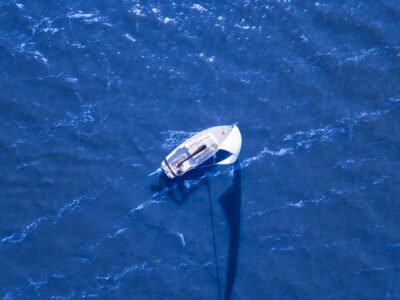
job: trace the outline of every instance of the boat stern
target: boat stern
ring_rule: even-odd
[[[166,160],[167,159],[164,159],[161,164],[161,167],[165,173],[167,177],[171,178],[172,179],[176,177],[176,175],[172,168],[168,163]]]

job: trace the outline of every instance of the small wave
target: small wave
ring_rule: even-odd
[[[305,230],[302,226],[301,228],[297,229],[294,230],[293,233],[284,233],[272,235],[268,235],[260,237],[259,240],[263,241],[266,240],[271,240],[280,241],[286,239],[299,238],[304,236]]]
[[[95,110],[98,110],[97,104],[89,103],[88,104],[82,105],[82,112],[75,114],[70,114],[68,119],[64,119],[56,122],[53,124],[55,128],[60,127],[67,127],[78,128],[83,124],[94,122],[95,118],[94,116]]]
[[[30,224],[26,226],[23,230],[19,232],[15,232],[8,236],[1,239],[1,241],[0,245],[4,244],[11,243],[13,244],[22,242],[27,236],[30,232],[35,230],[41,223],[48,219],[47,217],[41,217],[36,220]]]
[[[330,200],[329,198],[324,195],[320,197],[315,199],[307,200],[300,200],[296,202],[287,202],[279,206],[266,209],[253,212],[248,215],[244,217],[244,220],[248,220],[253,218],[262,216],[268,213],[271,213],[277,211],[286,210],[290,208],[303,208],[315,205],[317,205],[322,202],[326,202]]]
[[[84,248],[89,250],[92,251],[97,248],[101,245],[107,240],[111,240],[117,237],[127,230],[128,228],[128,224],[129,222],[136,213],[154,204],[160,204],[165,202],[163,201],[150,200],[144,202],[140,204],[136,207],[130,210],[129,213],[112,227],[116,229],[112,232],[108,233],[99,239],[95,243],[85,246]]]
[[[35,51],[31,52],[31,53],[35,59],[41,60],[44,64],[47,64],[48,60],[41,52],[37,51]]]
[[[293,149],[289,148],[284,148],[274,151],[267,149],[269,148],[264,148],[262,152],[260,153],[266,153],[273,156],[281,156],[294,153],[293,152]]]
[[[286,135],[283,140],[284,142],[288,142],[292,141],[296,144],[296,148],[300,148],[309,149],[313,145],[317,143],[324,143],[332,140],[336,136],[346,133],[349,125],[356,126],[363,122],[374,120],[383,115],[389,113],[392,109],[384,109],[380,110],[365,112],[358,112],[353,115],[349,117],[345,117],[323,127],[304,131],[300,130],[295,132],[291,134]],[[396,101],[391,101],[394,103]]]
[[[111,26],[111,24],[105,22],[103,22],[107,20],[106,18],[98,15],[98,13],[85,13],[81,11],[76,11],[78,12],[71,12],[67,14],[67,16],[69,19],[73,19],[80,20],[87,24],[90,24],[102,22],[104,25]]]
[[[163,18],[161,18],[160,21],[161,21],[165,24],[172,23],[176,22],[175,21],[173,18],[165,17]]]
[[[136,15],[137,16],[142,16],[142,17],[146,16],[143,12],[143,8],[138,4],[136,4],[132,9],[128,10],[130,12]]]
[[[81,201],[85,200],[92,200],[99,195],[96,193],[92,193],[75,199],[71,202],[58,209],[56,213],[52,215],[49,215],[40,217],[33,222],[26,226],[19,232],[15,232],[5,237],[0,240],[0,249],[2,245],[12,244],[16,244],[20,243],[25,240],[28,235],[32,232],[36,230],[41,224],[47,221],[51,222],[55,225],[66,213],[73,213],[79,209]]]
[[[286,155],[293,154],[293,149],[291,148],[283,148],[276,150],[272,150],[267,147],[265,147],[256,155],[243,160],[239,163],[241,168],[245,168],[249,166],[252,162],[258,161],[264,158],[266,154],[273,156],[282,156]]]
[[[63,217],[65,213],[70,212],[68,213],[72,213],[74,212],[80,208],[80,203],[83,198],[76,198],[78,199],[74,199],[71,203],[69,203],[61,208],[56,215],[53,222],[54,224]]]
[[[256,26],[253,26],[241,24],[235,24],[235,27],[240,29],[247,30],[251,30],[249,29],[253,30],[257,28]]]
[[[314,205],[318,204],[324,201],[327,201],[327,199],[325,196],[321,196],[321,197],[315,199],[307,200],[302,200],[295,202],[289,202],[285,203],[286,208],[287,207],[291,207],[302,208],[307,206]]]
[[[366,162],[369,162],[374,159],[372,158],[363,158],[351,157],[344,160],[339,161],[337,164],[339,166],[344,169],[347,169],[357,164],[362,164]]]
[[[135,208],[131,209],[130,212],[131,214],[136,212],[139,211],[140,211],[147,207],[151,205],[156,204],[165,203],[161,201],[152,200],[148,200],[150,201],[146,201],[142,203]]]
[[[333,187],[329,189],[326,193],[316,198],[307,200],[301,200],[294,202],[286,202],[282,205],[253,212],[243,218],[244,220],[248,220],[257,217],[262,216],[268,213],[271,213],[276,211],[285,210],[289,208],[301,208],[314,207],[322,204],[323,205],[338,198],[336,197],[342,197],[347,196],[351,194],[357,193],[366,189],[368,186],[364,184],[360,184],[355,186],[353,185],[346,187]],[[380,185],[385,183],[387,179],[387,176],[382,176],[378,177],[374,177],[370,179],[369,185]]]
[[[273,247],[269,250],[276,252],[274,251],[283,252],[292,252],[296,250],[297,250],[297,248],[292,246],[287,246],[289,247]]]
[[[76,13],[69,13],[68,16],[70,18],[74,18],[78,19],[82,18],[86,19],[91,18],[97,15],[89,13],[84,13],[81,11],[80,11]]]
[[[348,63],[350,62],[358,64],[361,61],[368,57],[372,56],[377,55],[380,47],[372,47],[374,48],[364,49],[363,49],[358,53],[354,55],[348,57],[343,61],[339,63],[339,65]]]
[[[37,279],[35,279],[27,278],[27,283],[21,286],[15,288],[10,291],[6,292],[3,298],[3,300],[9,300],[21,297],[23,291],[29,289],[34,288],[36,292],[36,294],[38,294],[38,290],[43,286],[47,285],[51,279],[61,279],[65,277],[62,274],[58,273],[53,273],[48,276],[41,276]],[[74,296],[72,295],[68,296],[55,296],[49,298],[51,299],[70,299]]]
[[[206,9],[201,5],[196,3],[192,5],[191,8],[200,12],[205,12],[208,10]]]
[[[136,42],[136,39],[132,36],[130,34],[126,34],[123,36],[129,40],[129,41]]]
[[[178,237],[182,245],[183,248],[186,244],[184,237],[184,235],[182,233],[173,231],[169,231],[173,234]]]
[[[390,97],[388,100],[388,102],[393,103],[399,103],[400,101],[400,97],[396,96],[397,97]]]
[[[304,202],[301,200],[295,203],[287,203],[288,206],[290,206],[299,208],[304,207],[305,203],[304,205]]]
[[[200,58],[204,61],[210,63],[214,62],[215,60],[215,56],[205,57],[207,56],[203,53],[200,53],[199,55],[199,59]]]
[[[97,276],[94,278],[96,285],[94,289],[90,287],[90,290],[85,290],[81,292],[81,297],[86,297],[90,295],[97,295],[102,290],[106,290],[107,293],[114,291],[120,288],[122,281],[130,274],[134,272],[158,272],[162,270],[172,271],[176,271],[187,268],[194,269],[209,268],[214,265],[210,262],[196,262],[190,259],[185,258],[184,260],[170,263],[164,263],[164,261],[160,259],[148,262],[141,262],[129,265],[124,267],[119,271],[101,276]]]

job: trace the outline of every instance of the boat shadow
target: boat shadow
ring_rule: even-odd
[[[233,179],[230,187],[217,199],[224,213],[229,232],[229,243],[226,267],[226,280],[224,294],[224,299],[227,300],[231,299],[237,272],[237,264],[239,252],[240,240],[241,198],[241,169],[238,162],[234,164]],[[210,191],[210,180],[208,173],[216,166],[212,166],[190,171],[180,178],[170,179],[163,174],[159,175],[159,186],[153,186],[153,191],[166,191],[166,195],[176,203],[180,205],[194,193],[200,187],[205,186]],[[220,283],[218,277],[218,289],[219,299],[221,298],[220,294]],[[213,236],[215,233],[212,225]],[[212,201],[211,196],[209,192],[210,201]]]
[[[175,202],[176,204],[181,205],[187,199],[197,190],[201,187],[209,185],[208,177],[207,173],[216,167],[214,166],[209,166],[205,167],[202,167],[198,169],[192,170],[182,176],[172,179],[168,178],[164,173],[159,174],[159,178],[158,185],[152,185],[150,188],[152,192],[159,193],[164,192],[167,197]]]

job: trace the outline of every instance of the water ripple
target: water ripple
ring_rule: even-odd
[[[30,234],[34,232],[38,229],[40,225],[50,222],[54,225],[60,220],[67,214],[72,214],[79,210],[80,206],[82,202],[92,201],[98,197],[99,193],[95,191],[83,196],[73,199],[73,200],[57,210],[55,213],[40,217],[19,231],[13,233],[5,237],[0,240],[0,249],[5,246],[13,244],[18,244],[24,241]]]

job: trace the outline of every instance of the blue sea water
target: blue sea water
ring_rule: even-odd
[[[400,299],[400,65],[400,2],[392,0],[361,1],[235,0],[224,1],[66,0],[2,0],[0,7],[0,298],[5,299],[70,299],[89,298],[112,299]],[[169,183],[158,169],[164,156],[178,144],[193,134],[208,127],[237,123],[244,138],[239,162],[232,166],[216,167],[191,174],[179,181]]]

